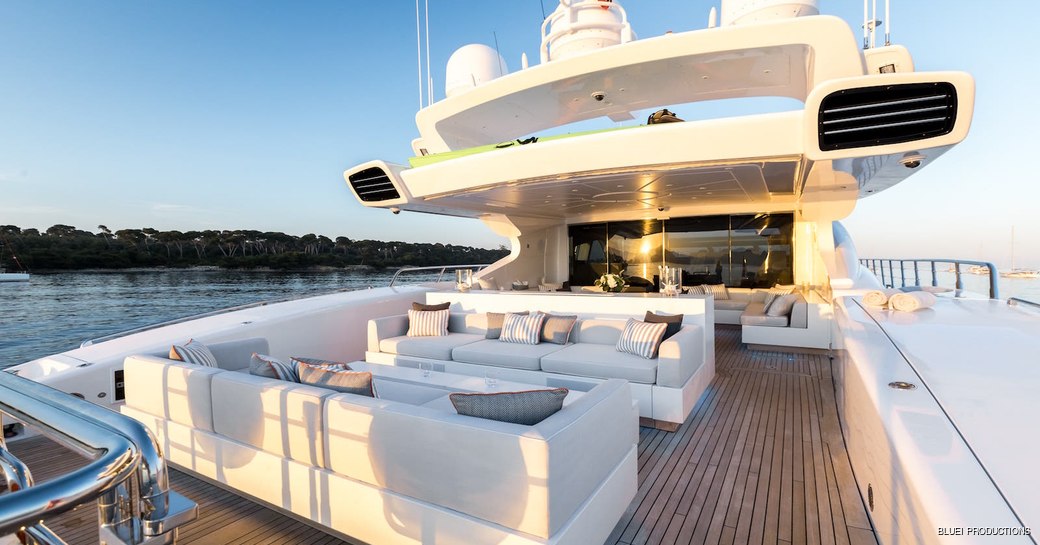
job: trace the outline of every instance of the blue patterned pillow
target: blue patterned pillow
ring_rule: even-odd
[[[169,359],[186,363],[216,368],[218,365],[215,356],[205,344],[190,338],[187,344],[183,345],[173,345],[169,352]]]
[[[458,414],[524,425],[535,425],[562,409],[564,400],[570,391],[566,388],[551,389],[515,392],[483,393],[452,393],[449,397]]]
[[[433,336],[444,336],[448,334],[448,327],[450,314],[450,310],[425,311],[409,309],[408,314],[409,326],[406,335],[410,337]]]
[[[648,359],[654,358],[668,325],[667,323],[648,323],[629,318],[624,329],[616,345],[616,351],[628,353]]]
[[[253,353],[251,359],[249,371],[251,375],[277,379],[297,383],[301,382],[296,370],[295,365],[286,363],[278,359],[271,356]]]

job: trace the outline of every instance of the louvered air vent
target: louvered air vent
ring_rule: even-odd
[[[955,86],[946,82],[889,85],[842,90],[829,95],[820,102],[818,132],[820,149],[824,151],[899,143],[929,138],[946,134],[952,131],[956,119],[957,99]]]
[[[376,202],[401,198],[399,193],[388,176],[381,168],[371,167],[349,175],[348,180],[361,202]]]

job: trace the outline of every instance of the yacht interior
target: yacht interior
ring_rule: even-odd
[[[114,335],[0,372],[0,410],[8,415],[0,460],[9,488],[0,498],[0,531],[19,532],[31,543],[261,543],[480,544],[811,543],[844,544],[1037,543],[1031,529],[1040,527],[1040,474],[1033,459],[1040,443],[1030,424],[1039,420],[1040,307],[1026,301],[999,299],[994,266],[977,261],[861,259],[841,221],[863,199],[905,181],[967,137],[973,114],[974,79],[964,72],[918,72],[906,47],[876,44],[871,23],[863,42],[843,19],[820,14],[816,0],[724,0],[703,29],[638,38],[620,1],[562,0],[541,26],[540,60],[509,74],[495,49],[474,43],[461,48],[447,61],[445,97],[419,110],[407,165],[375,159],[345,170],[344,183],[360,205],[389,211],[473,218],[510,241],[510,255],[496,262],[399,273],[389,286],[238,308]],[[783,96],[803,105],[791,111],[683,121],[684,104]],[[960,282],[971,266],[990,270],[990,294],[969,295]]]

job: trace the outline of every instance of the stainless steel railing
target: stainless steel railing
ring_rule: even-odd
[[[985,268],[989,277],[989,298],[998,300],[999,296],[998,280],[999,276],[996,266],[989,262],[955,259],[872,259],[859,259],[860,263],[877,275],[883,286],[891,288],[921,285],[921,264],[926,265],[925,275],[930,273],[930,285],[939,286],[938,273],[947,271],[940,271],[938,265],[950,265],[955,276],[955,288],[959,291],[963,290],[963,267]],[[908,263],[912,274],[912,283],[908,285]],[[897,272],[899,285],[897,287]]]
[[[434,266],[412,267],[403,267],[397,270],[391,279],[389,286],[393,287],[396,283],[399,277],[403,274],[408,274],[424,272],[431,273],[438,271],[438,275],[435,282],[440,283],[443,279],[443,275],[449,270],[472,269],[474,274],[489,266],[489,264],[467,264],[463,265],[452,265]]]
[[[1009,297],[1006,303],[1010,306],[1025,306],[1033,310],[1040,310],[1040,303],[1024,299],[1017,297]]]
[[[139,422],[99,406],[11,373],[0,372],[0,412],[8,414],[66,446],[94,458],[85,466],[42,484],[34,484],[27,467],[7,450],[5,442],[0,438],[0,465],[9,483],[9,492],[0,496],[0,535],[20,530],[25,530],[28,542],[43,545],[57,545],[65,543],[42,524],[42,520],[97,499],[99,515],[99,542],[116,545],[173,543],[177,527],[197,518],[197,505],[170,489],[166,465],[158,446],[148,430]]]

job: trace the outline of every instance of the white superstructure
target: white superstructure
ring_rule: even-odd
[[[630,315],[648,309],[658,292],[586,303],[593,279],[607,273],[627,274],[643,292],[654,292],[667,267],[684,284],[725,284],[748,291],[788,283],[804,294],[802,324],[779,327],[743,322],[739,309],[721,309],[742,323],[744,343],[823,352],[834,357],[835,394],[860,492],[882,543],[948,543],[952,539],[935,531],[942,526],[1021,528],[1040,525],[1035,491],[1040,485],[1028,457],[1040,446],[1035,436],[1015,434],[1008,428],[1040,418],[1029,392],[1038,385],[1034,370],[1016,359],[1040,349],[1037,315],[999,302],[940,297],[934,307],[913,313],[865,308],[860,296],[881,284],[860,262],[840,221],[863,199],[903,181],[965,139],[972,121],[975,80],[964,72],[916,72],[910,52],[898,45],[864,49],[845,20],[819,14],[817,1],[753,0],[722,2],[720,25],[713,10],[707,29],[637,37],[622,5],[608,0],[562,0],[541,28],[540,65],[522,59],[514,72],[493,48],[478,44],[463,45],[447,61],[445,98],[419,110],[409,164],[370,160],[343,173],[349,189],[362,206],[475,218],[511,241],[511,254],[476,275],[486,291],[516,285],[576,291],[575,296],[538,295],[552,310]],[[18,373],[103,404],[119,403],[123,358],[134,353],[158,354],[173,341],[194,337],[216,342],[261,336],[286,354],[301,349],[360,359],[372,345],[369,319],[403,313],[409,302],[434,288],[411,286],[335,295],[244,310],[150,330],[20,365]],[[750,97],[784,97],[801,102],[801,108],[782,112],[665,123],[643,122],[655,110],[668,109],[671,122],[691,103]],[[483,308],[487,296],[474,288],[467,296],[431,296],[474,310],[508,310],[528,296],[519,293]],[[706,299],[698,299],[697,319],[710,337],[715,320]],[[602,122],[599,130],[567,133],[572,124]],[[655,404],[651,394],[635,388],[637,404]],[[1021,532],[1006,537],[1011,544],[1035,542]],[[714,365],[714,339],[708,338],[704,359]],[[957,543],[982,542],[987,536],[963,536]],[[664,306],[680,310],[681,298]]]

